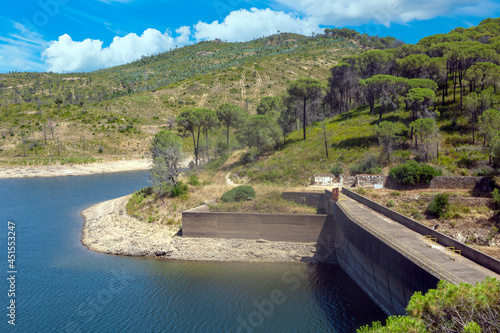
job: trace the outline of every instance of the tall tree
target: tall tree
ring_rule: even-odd
[[[230,127],[237,127],[243,122],[245,115],[244,111],[238,106],[233,104],[227,103],[223,103],[225,104],[220,105],[216,112],[218,119],[222,124],[226,126],[226,130],[227,148],[229,151],[229,139]]]
[[[359,81],[360,86],[364,88],[366,97],[370,106],[370,111],[374,113],[375,107],[375,100],[380,99],[381,107],[379,111],[379,122],[381,121],[383,113],[390,107],[396,107],[396,102],[400,94],[404,92],[406,85],[407,79],[393,76],[391,75],[375,75],[370,78]]]
[[[356,67],[359,73],[362,78],[369,78],[377,74],[392,74],[394,67],[394,55],[386,51],[380,50],[370,50],[361,54],[357,59],[356,63]]]
[[[475,130],[478,119],[482,112],[490,108],[491,104],[491,95],[486,91],[477,94],[473,92],[466,96],[464,103],[464,108],[471,122],[472,132],[473,144],[475,144]]]
[[[447,90],[448,74],[446,63],[446,59],[442,57],[437,57],[435,58],[431,58],[429,62],[428,72],[429,74],[429,78],[436,82],[442,91],[442,107],[445,103],[445,95]]]
[[[401,139],[400,137],[401,127],[396,123],[388,121],[383,121],[376,125],[374,129],[376,134],[378,138],[379,144],[383,145],[383,152],[386,154],[388,163],[391,163],[390,156],[394,147],[398,144]]]
[[[492,140],[500,131],[500,111],[495,109],[488,109],[482,113],[482,114],[479,118],[479,125],[481,133],[484,135],[484,144],[489,143],[489,162],[491,165],[492,151],[492,143],[491,145]]]
[[[180,162],[183,156],[183,152],[182,150],[183,144],[182,139],[175,134],[169,131],[159,131],[154,137],[150,148],[153,159],[153,166],[150,172],[151,178],[153,183],[153,187],[160,197],[166,194],[169,188],[177,183],[178,176],[180,173]]]
[[[428,88],[413,88],[408,91],[405,97],[405,101],[406,101],[411,105],[413,117],[412,115],[412,120],[416,120],[417,116],[417,112],[425,109],[429,107],[433,102],[435,98],[435,94],[434,91]]]
[[[210,159],[209,146],[208,131],[218,126],[219,123],[218,118],[216,112],[210,109],[207,109],[203,112],[202,117],[203,131],[205,135],[207,154],[207,158],[209,162]]]
[[[415,134],[415,147],[423,156],[426,162],[431,152],[432,144],[436,144],[436,152],[438,148],[438,140],[436,140],[438,131],[436,123],[434,119],[430,118],[420,118],[410,123],[410,127],[414,130]],[[420,147],[418,144],[418,138],[420,138]]]
[[[426,76],[429,65],[430,57],[425,54],[413,54],[405,57],[401,59],[396,59],[397,70],[400,75],[409,79],[419,78],[423,78]]]
[[[307,103],[316,100],[322,100],[325,89],[324,87],[318,80],[310,78],[302,78],[295,81],[288,87],[287,91],[291,98],[302,102],[303,106],[303,118],[302,122],[303,130],[303,134],[304,140],[306,140],[307,112],[306,111]]]
[[[333,106],[331,102],[336,99],[332,98],[335,96],[338,101],[339,109],[339,113],[347,112],[349,108],[349,102],[351,90],[352,90],[359,80],[356,76],[355,72],[350,64],[346,63],[341,63],[336,65],[331,68],[331,75],[328,80],[330,108],[331,108],[333,112]]]
[[[267,115],[273,118],[277,119],[281,113],[285,108],[282,98],[279,96],[266,96],[261,99],[259,104],[256,110],[258,115]]]
[[[199,156],[199,141],[201,133],[203,132],[206,124],[205,119],[207,113],[213,112],[212,110],[204,108],[192,108],[188,109],[184,109],[176,118],[176,122],[187,131],[191,132],[193,140],[195,160],[196,166],[198,166]]]
[[[245,122],[245,125],[239,128],[237,133],[239,141],[250,147],[248,148],[254,147],[258,148],[261,153],[265,151],[271,150],[279,145],[282,140],[281,128],[273,118],[263,115],[254,115],[247,118]]]

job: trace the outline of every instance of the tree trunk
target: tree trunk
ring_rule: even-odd
[[[326,158],[329,159],[328,148],[327,138],[326,131],[325,123],[325,119],[324,118],[322,124],[324,135],[324,142],[325,146]]]
[[[207,152],[207,159],[208,163],[210,161],[209,150],[208,134],[208,130],[206,130],[205,133],[206,142]]]
[[[196,142],[195,137],[194,131],[193,129],[192,133],[194,149],[195,157],[195,161],[197,167],[198,165],[198,155]]]
[[[475,120],[473,115],[472,124],[472,133],[473,143],[472,143],[474,146],[475,142]]]
[[[306,98],[304,98],[303,103],[303,132],[304,140],[306,140],[306,102]]]
[[[456,100],[456,74],[454,71],[453,76],[453,101],[455,104]]]
[[[443,83],[442,90],[442,105],[444,108],[445,102],[445,86]]]
[[[227,148],[229,154],[229,124],[227,124]]]

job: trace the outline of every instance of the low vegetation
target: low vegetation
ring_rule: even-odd
[[[221,196],[220,200],[224,202],[239,202],[247,200],[252,200],[254,199],[256,195],[255,191],[251,186],[245,185],[240,185],[226,192]]]
[[[401,164],[395,167],[390,169],[389,176],[395,181],[401,184],[406,185],[414,185],[418,183],[424,183],[428,184],[436,176],[441,175],[441,170],[438,170],[426,164],[419,164],[415,161],[412,160]]]
[[[483,282],[479,282],[474,286],[467,284],[455,285],[440,281],[436,289],[431,289],[424,295],[420,292],[416,292],[412,297],[406,309],[407,316],[392,316],[387,319],[386,325],[382,326],[380,322],[358,329],[358,333],[375,332],[379,333],[390,332],[394,333],[421,332],[437,332],[492,333],[500,331],[500,284],[499,280],[487,277]]]

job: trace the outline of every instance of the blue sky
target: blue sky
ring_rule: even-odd
[[[193,0],[186,2],[162,0],[25,0],[4,3],[0,12],[0,73],[12,71],[45,71],[64,72],[87,71],[118,65],[132,61],[142,56],[167,51],[176,47],[217,38],[229,41],[246,41],[275,33],[279,30],[309,35],[323,31],[327,27],[349,27],[372,35],[393,36],[408,43],[416,43],[420,38],[437,33],[445,33],[459,26],[466,27],[477,25],[483,18],[500,16],[500,0],[494,0],[319,0],[223,0],[207,1]]]

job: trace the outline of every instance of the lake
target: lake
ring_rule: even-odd
[[[120,257],[92,252],[81,244],[82,210],[96,203],[128,194],[148,185],[148,172],[142,171],[100,175],[0,180],[0,254],[2,271],[5,277],[0,285],[1,318],[0,331],[5,332],[14,328],[8,323],[9,301],[15,300],[15,331],[20,332],[353,332],[360,326],[376,320],[383,320],[387,317],[340,268],[330,264],[274,263],[226,263],[165,261],[149,258]],[[15,225],[15,274],[8,273],[8,244],[9,220]],[[7,295],[12,286],[7,278],[15,276],[15,297]]]

